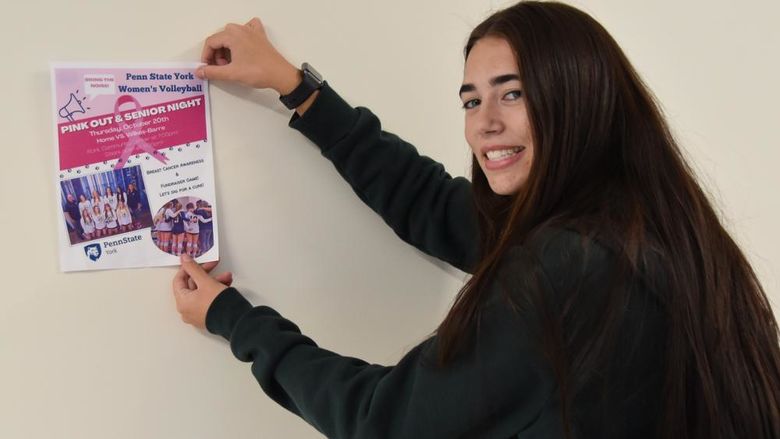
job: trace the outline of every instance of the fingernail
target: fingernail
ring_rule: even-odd
[[[203,79],[205,78],[204,73],[204,68],[201,66],[196,69],[195,74],[199,79]]]
[[[181,261],[184,262],[191,262],[192,260],[191,256],[187,254],[182,254],[180,257]]]

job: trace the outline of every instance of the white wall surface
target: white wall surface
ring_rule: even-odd
[[[180,323],[168,286],[175,269],[165,268],[62,274],[58,272],[56,234],[60,215],[52,185],[54,163],[48,61],[197,61],[203,38],[230,21],[243,22],[254,16],[262,17],[274,42],[294,62],[310,61],[352,104],[368,106],[381,116],[385,127],[415,143],[421,151],[444,162],[452,174],[466,175],[469,163],[457,93],[462,71],[461,48],[471,28],[501,2],[484,0],[283,2],[279,1],[28,1],[5,6],[0,22],[3,45],[0,110],[3,156],[0,178],[0,221],[6,234],[0,261],[5,287],[0,290],[0,438],[317,438],[319,433],[266,398],[251,376],[248,365],[234,360],[225,342]],[[289,115],[270,93],[250,92],[239,87],[213,84],[211,90],[222,264],[236,274],[236,285],[256,304],[271,304],[326,349],[389,365],[436,328],[465,276],[425,256],[398,240],[376,215],[363,206],[332,168],[304,138],[285,126]],[[753,261],[776,308],[780,298],[780,221],[778,127],[780,29],[775,25],[780,9],[776,1],[578,1],[614,34],[662,102],[676,132],[723,212],[726,222]]]

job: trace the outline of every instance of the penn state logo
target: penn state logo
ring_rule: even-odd
[[[93,261],[99,259],[102,254],[101,247],[99,243],[94,243],[96,244],[91,244],[84,247],[84,250],[87,257]]]

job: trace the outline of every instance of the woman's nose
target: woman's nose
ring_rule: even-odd
[[[483,102],[480,109],[478,117],[479,117],[479,131],[483,136],[500,133],[504,127],[501,117],[500,110],[495,103]]]

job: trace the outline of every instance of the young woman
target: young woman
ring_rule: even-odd
[[[213,225],[211,221],[212,217],[212,207],[206,202],[202,200],[198,200],[196,203],[196,208],[194,213],[210,221],[203,221],[199,223],[199,229],[198,248],[200,252],[205,253],[213,246]]]
[[[106,236],[106,229],[105,231],[106,226],[105,217],[101,211],[100,207],[97,205],[95,205],[92,210],[92,218],[94,222],[95,228],[95,238]]]
[[[211,220],[197,214],[195,210],[195,204],[187,202],[185,216],[185,240],[186,246],[185,253],[193,257],[197,257],[199,254],[199,241],[200,223],[210,223]]]
[[[83,234],[84,240],[88,241],[93,239],[93,235],[95,232],[95,224],[91,217],[89,208],[85,208],[82,210],[81,223]],[[82,194],[81,198],[84,198]]]
[[[157,245],[163,252],[172,253],[169,249],[171,244],[171,237],[172,221],[174,214],[173,208],[174,204],[173,202],[168,202],[163,206],[154,219],[155,229],[157,232]]]
[[[117,202],[122,201],[126,203],[126,193],[124,189],[121,186],[117,185],[115,189],[115,193],[117,198]]]
[[[91,210],[92,205],[89,200],[87,200],[85,195],[80,193],[79,197],[79,201],[78,205],[79,211],[83,213],[85,209],[92,211]]]
[[[106,226],[106,230],[107,234],[112,235],[116,234],[119,231],[118,226],[117,217],[115,211],[107,202],[104,206],[104,215]]]
[[[742,252],[722,226],[708,199],[694,178],[649,91],[610,35],[586,13],[559,3],[522,2],[490,16],[472,32],[465,49],[464,78],[460,93],[465,113],[466,138],[473,152],[472,181],[448,176],[439,164],[420,156],[411,145],[381,130],[378,120],[369,110],[352,108],[325,83],[297,107],[290,125],[315,141],[359,195],[393,227],[397,234],[418,248],[472,273],[436,334],[411,351],[394,367],[382,367],[320,349],[293,324],[268,307],[253,308],[231,285],[230,273],[213,277],[187,257],[173,282],[177,306],[185,321],[226,337],[238,359],[253,362],[252,370],[267,395],[308,421],[329,437],[460,438],[780,438],[780,354],[777,324],[760,283]],[[257,19],[244,26],[232,25],[206,40],[201,78],[228,79],[289,94],[301,84],[301,75],[269,43]]]
[[[117,219],[119,224],[120,230],[123,233],[132,230],[132,216],[129,210],[124,201],[120,199],[118,202],[118,206],[116,212]]]
[[[184,214],[184,239],[183,254],[188,254],[186,255],[192,256],[192,234],[197,233],[194,229],[189,207],[193,203],[188,203],[185,207]],[[197,218],[195,221],[195,227],[197,224]]]
[[[111,209],[115,212],[117,205],[117,196],[110,187],[106,187],[106,194],[103,198],[102,201],[103,205],[107,204],[110,205]]]
[[[91,209],[94,209],[94,207],[98,207],[99,210],[102,211],[104,202],[103,204],[102,200],[103,198],[102,196],[99,192],[98,190],[92,190],[92,195],[89,201],[90,201],[90,205]]]
[[[117,197],[117,210],[118,208],[120,203],[126,204],[126,196],[125,192],[121,190],[121,188],[117,186],[116,199]]]
[[[166,211],[166,218],[170,218],[172,222],[171,233],[171,248],[170,253],[178,256],[182,254],[185,240],[185,223],[187,220],[181,203],[176,199],[173,204],[173,211],[170,215]]]

